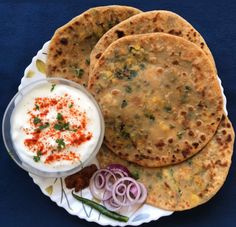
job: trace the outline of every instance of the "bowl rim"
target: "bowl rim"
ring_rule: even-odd
[[[42,79],[38,79],[22,87],[12,98],[5,109],[4,114],[2,120],[2,135],[4,144],[7,151],[9,155],[19,167],[30,173],[34,174],[41,177],[63,177],[74,174],[80,170],[85,166],[90,163],[92,159],[94,159],[100,148],[102,144],[104,137],[105,129],[105,125],[103,115],[100,106],[92,95],[86,88],[79,84],[73,81],[58,77],[53,77],[47,78],[47,77]],[[100,129],[100,134],[97,141],[96,145],[94,149],[91,153],[87,160],[80,162],[73,168],[68,170],[52,171],[45,171],[38,169],[23,161],[18,154],[13,144],[14,143],[11,136],[11,127],[7,130],[10,136],[10,142],[7,139],[6,125],[8,121],[7,117],[11,118],[13,112],[17,104],[15,101],[19,96],[23,96],[23,97],[33,90],[35,86],[46,83],[63,84],[77,89],[87,96],[91,101],[95,107],[97,111],[99,117]],[[13,151],[9,147],[9,142],[13,145]],[[13,153],[20,159],[18,160],[14,157]],[[12,105],[14,105],[13,109],[11,110]],[[27,91],[24,94],[23,91]],[[11,122],[8,123],[11,125]]]

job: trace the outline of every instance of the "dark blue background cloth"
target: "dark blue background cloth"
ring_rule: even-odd
[[[153,1],[149,0],[127,1],[84,1],[80,0],[74,1],[41,1],[37,1],[0,1],[0,94],[0,113],[1,119],[8,103],[12,97],[16,93],[25,69],[42,45],[51,38],[56,28],[64,24],[74,17],[89,8],[100,5],[119,4],[137,7],[144,11],[158,9],[164,9],[174,11],[186,19],[202,34],[214,55],[219,75],[222,81],[227,99],[227,106],[230,118],[234,125],[236,124],[236,108],[235,104],[236,96],[236,21],[236,0],[200,0],[196,1],[184,0],[165,0]],[[47,197],[42,194],[38,186],[33,183],[31,178],[12,161],[8,155],[1,137],[0,146],[0,227],[15,227],[43,226],[74,227],[99,226],[95,223],[91,223],[68,214],[64,209],[60,208]],[[234,155],[233,162],[225,184],[215,197],[205,204],[191,210],[182,212],[176,212],[172,215],[144,225],[142,226],[163,226],[167,227],[178,226],[184,227],[225,226],[236,226],[236,155]]]

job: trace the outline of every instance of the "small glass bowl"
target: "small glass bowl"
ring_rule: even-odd
[[[30,173],[43,177],[60,177],[67,176],[73,174],[77,172],[94,159],[100,148],[103,141],[104,135],[104,120],[99,106],[91,94],[82,86],[74,82],[65,79],[59,78],[44,78],[46,79],[41,79],[31,83],[20,90],[12,99],[8,105],[6,109],[3,117],[2,126],[2,130],[3,140],[8,153],[18,166]],[[98,139],[95,147],[88,159],[82,163],[78,163],[78,165],[71,169],[63,171],[43,171],[36,168],[23,161],[15,149],[11,134],[11,117],[15,107],[27,93],[37,86],[46,83],[61,84],[65,85],[70,86],[77,89],[89,98],[95,106],[99,116],[100,126],[100,135]]]

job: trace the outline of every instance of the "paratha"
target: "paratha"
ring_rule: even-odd
[[[62,77],[77,82],[86,86],[88,81],[88,77],[90,60],[89,59],[91,51],[102,35],[112,27],[122,21],[142,11],[135,8],[126,6],[115,6],[108,6],[92,8],[80,15],[76,17],[66,24],[58,29],[56,31],[50,42],[47,60],[47,77]]]
[[[172,12],[168,11],[161,10],[155,11],[144,12],[137,15],[131,17],[115,26],[102,36],[102,37],[95,46],[91,53],[90,60],[90,72],[91,72],[101,55],[110,44],[120,38],[128,35],[150,33],[157,32],[161,32],[170,34],[185,38],[187,40],[194,43],[202,49],[209,58],[213,65],[216,66],[212,55],[204,39],[194,27],[188,22],[180,16]]]
[[[214,135],[223,113],[223,103],[221,91],[214,68],[205,53],[196,45],[179,37],[162,33],[152,33],[139,35],[126,36],[112,43],[106,50],[93,71],[92,80],[89,88],[101,107],[105,121],[105,144],[114,152],[124,159],[144,166],[153,167],[163,166],[181,162],[200,151]]]
[[[175,211],[190,209],[206,202],[213,197],[222,186],[227,176],[231,163],[231,157],[233,152],[234,132],[231,123],[227,117],[224,116],[217,131],[212,140],[197,154],[191,158],[179,164],[171,166],[159,168],[149,168],[141,167],[135,164],[130,163],[121,159],[103,145],[97,156],[101,168],[113,163],[118,163],[128,167],[132,174],[137,177],[140,182],[144,183],[148,190],[148,194],[146,203],[163,209]]]

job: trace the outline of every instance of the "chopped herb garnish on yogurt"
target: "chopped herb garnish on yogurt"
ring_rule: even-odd
[[[35,109],[38,110],[39,110],[39,105],[37,104],[35,104]]]
[[[63,126],[60,124],[55,124],[54,127],[55,130],[59,130],[59,131],[63,130]]]
[[[56,84],[52,84],[50,92],[51,91],[52,92],[55,88]]]
[[[63,120],[63,117],[61,113],[58,113],[57,116],[57,120],[59,121]]]
[[[33,121],[34,124],[36,125],[41,122],[41,119],[37,117],[35,117]]]
[[[39,162],[42,155],[42,152],[40,151],[38,151],[36,156],[33,156],[33,160],[36,162]]]
[[[38,156],[33,156],[33,158],[35,162],[39,162],[40,161],[40,157]]]
[[[63,128],[66,130],[70,130],[69,127],[69,122],[65,123],[63,123]]]
[[[65,148],[65,144],[64,139],[56,139],[56,143],[58,144],[57,148],[58,146],[58,149],[62,149]]]
[[[71,108],[73,107],[73,103],[71,103],[71,105],[70,103],[68,107]]]
[[[65,130],[69,130],[69,123],[65,123],[62,122],[55,124],[54,127],[55,130],[59,130],[60,131]]]
[[[48,122],[43,125],[39,126],[39,128],[37,129],[42,130],[46,128],[49,127],[49,123]]]
[[[63,119],[64,119],[61,113],[58,113],[57,116],[58,123],[55,124],[54,127],[55,130],[63,131],[64,130],[70,130],[69,126],[69,122],[64,122]]]

